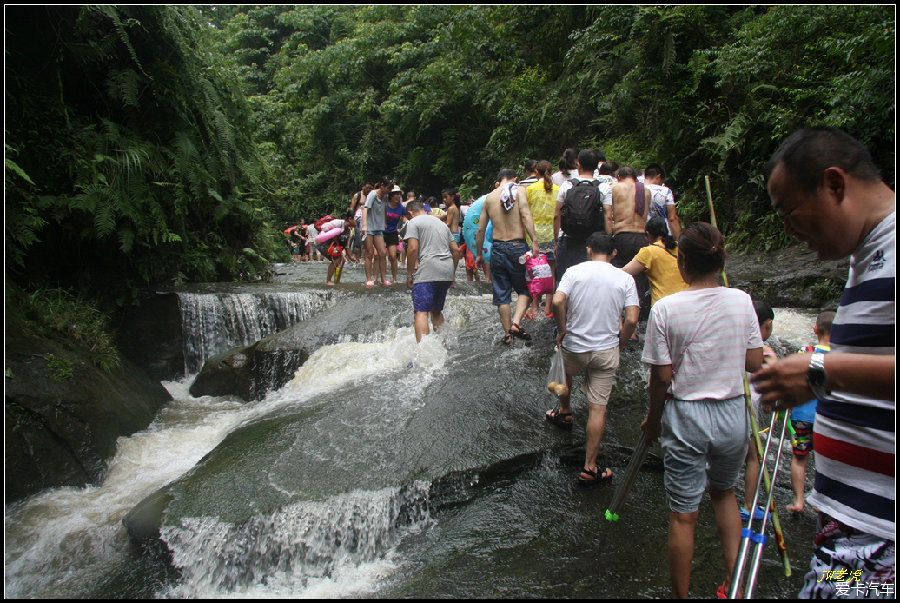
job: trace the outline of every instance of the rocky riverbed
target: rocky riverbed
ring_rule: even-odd
[[[34,337],[16,323],[7,324],[5,367],[5,415],[6,503],[11,502],[50,487],[96,485],[104,478],[106,463],[115,451],[116,439],[146,428],[170,397],[158,380],[178,377],[173,372],[184,365],[179,342],[172,342],[173,316],[177,316],[177,298],[169,294],[144,305],[124,321],[117,336],[127,359],[121,369],[109,375],[91,365],[88,352],[72,341]],[[847,276],[848,260],[822,262],[803,246],[794,246],[767,254],[732,254],[727,263],[728,283],[770,303],[774,307],[814,309],[836,305]],[[306,355],[296,355],[301,365]]]

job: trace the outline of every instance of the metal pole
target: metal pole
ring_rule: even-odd
[[[756,541],[756,547],[749,574],[745,594],[745,598],[751,598],[757,582],[759,569],[766,539],[765,534],[765,527],[769,514],[770,507],[774,508],[774,489],[770,489],[766,509],[762,521],[759,537]],[[778,444],[778,449],[772,476],[773,482],[779,472],[784,440],[790,415],[789,410],[785,414],[780,437]]]
[[[750,548],[750,541],[756,539],[757,533],[753,531],[752,526],[754,519],[754,514],[762,488],[763,475],[766,468],[765,461],[768,456],[771,444],[774,438],[769,437],[761,460],[760,473],[757,480],[757,489],[752,504],[750,516],[741,533],[741,541],[727,598],[734,599],[739,598],[739,591],[744,575],[744,568]],[[769,430],[770,434],[773,432],[778,414],[773,413]],[[761,529],[760,533],[765,534]]]

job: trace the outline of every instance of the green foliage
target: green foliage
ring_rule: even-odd
[[[123,304],[137,287],[205,280],[267,278],[267,263],[289,259],[280,230],[300,219],[344,212],[361,184],[385,174],[427,196],[453,185],[468,199],[489,191],[500,168],[521,166],[526,157],[557,161],[566,147],[601,148],[610,160],[640,168],[653,161],[663,165],[683,223],[710,219],[704,177],[710,177],[718,222],[732,246],[772,249],[788,241],[769,205],[761,168],[782,139],[799,126],[826,124],[844,128],[868,146],[889,185],[894,186],[895,16],[890,6],[574,5],[378,5],[154,6],[94,6],[10,7],[7,11],[6,249],[12,278],[112,293]]]
[[[245,253],[246,248],[275,249],[276,233],[265,230],[271,218],[265,195],[265,173],[254,143],[250,109],[237,76],[212,52],[196,9],[183,6],[106,6],[102,7],[18,7],[8,10],[8,28],[17,35],[8,37],[8,146],[18,151],[15,161],[7,159],[6,183],[18,186],[12,221],[7,223],[7,249],[14,261],[13,278],[104,291],[124,302],[135,287],[169,283],[179,279],[204,280],[256,277],[260,260]],[[49,74],[31,69],[34,64],[49,64]]]
[[[95,365],[108,372],[120,367],[121,361],[108,327],[108,319],[97,307],[95,302],[78,296],[69,291],[60,289],[41,289],[28,292],[7,284],[7,311],[37,333],[49,336],[57,335],[80,344],[88,350]],[[47,357],[47,361],[58,379],[71,377],[71,362],[61,359]]]
[[[557,159],[568,146],[602,148],[610,160],[641,167],[652,161],[663,163],[684,217],[709,220],[703,176],[711,176],[720,224],[728,231],[747,213],[754,225],[769,209],[759,169],[777,145],[791,130],[814,122],[845,127],[869,144],[892,183],[892,136],[883,124],[893,123],[893,14],[887,7],[607,6],[603,7],[519,6],[328,7],[241,9],[222,31],[235,60],[253,71],[244,78],[261,93],[253,98],[264,153],[271,158],[283,222],[342,210],[360,182],[391,173],[403,186],[431,194],[451,184],[473,195],[487,191],[500,167],[519,166],[526,157]],[[237,49],[264,48],[267,61],[249,64]],[[250,44],[249,32],[265,32]],[[763,233],[778,240],[777,229]]]
[[[70,360],[56,357],[54,354],[46,354],[44,358],[52,372],[50,376],[53,380],[61,382],[69,380],[74,376],[74,365]]]

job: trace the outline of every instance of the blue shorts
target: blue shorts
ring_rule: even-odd
[[[744,397],[740,396],[729,400],[712,400],[686,401],[673,398],[668,400],[664,409],[660,442],[664,455],[664,482],[670,510],[677,513],[691,513],[697,510],[707,486],[713,491],[721,492],[733,488],[743,467],[747,449],[748,417]]]
[[[525,264],[519,262],[520,257],[530,250],[529,246],[523,242],[494,241],[492,245],[490,265],[493,290],[493,305],[498,306],[511,304],[511,294],[514,289],[518,295],[525,295],[530,297],[526,282]]]
[[[379,236],[383,237],[384,235],[384,230],[375,230],[371,231],[368,231],[366,235],[368,237]]]
[[[429,282],[415,283],[412,288],[412,295],[414,308],[414,312],[442,312],[451,281]]]

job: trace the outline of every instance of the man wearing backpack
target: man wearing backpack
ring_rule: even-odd
[[[617,253],[611,262],[615,267],[622,268],[634,258],[640,249],[648,245],[646,231],[647,216],[651,202],[651,191],[638,181],[636,171],[628,166],[621,166],[617,173],[618,182],[612,185],[612,211],[607,212],[607,226],[613,235]],[[641,319],[646,319],[649,315],[650,307],[649,282],[645,274],[638,274],[635,279],[641,303]]]
[[[606,232],[606,222],[604,206],[605,199],[600,187],[600,182],[594,179],[594,172],[598,164],[598,158],[594,150],[585,149],[579,152],[577,162],[578,175],[571,178],[560,186],[554,218],[554,241],[556,245],[556,282],[558,286],[567,268],[588,260],[586,240],[594,232]]]

